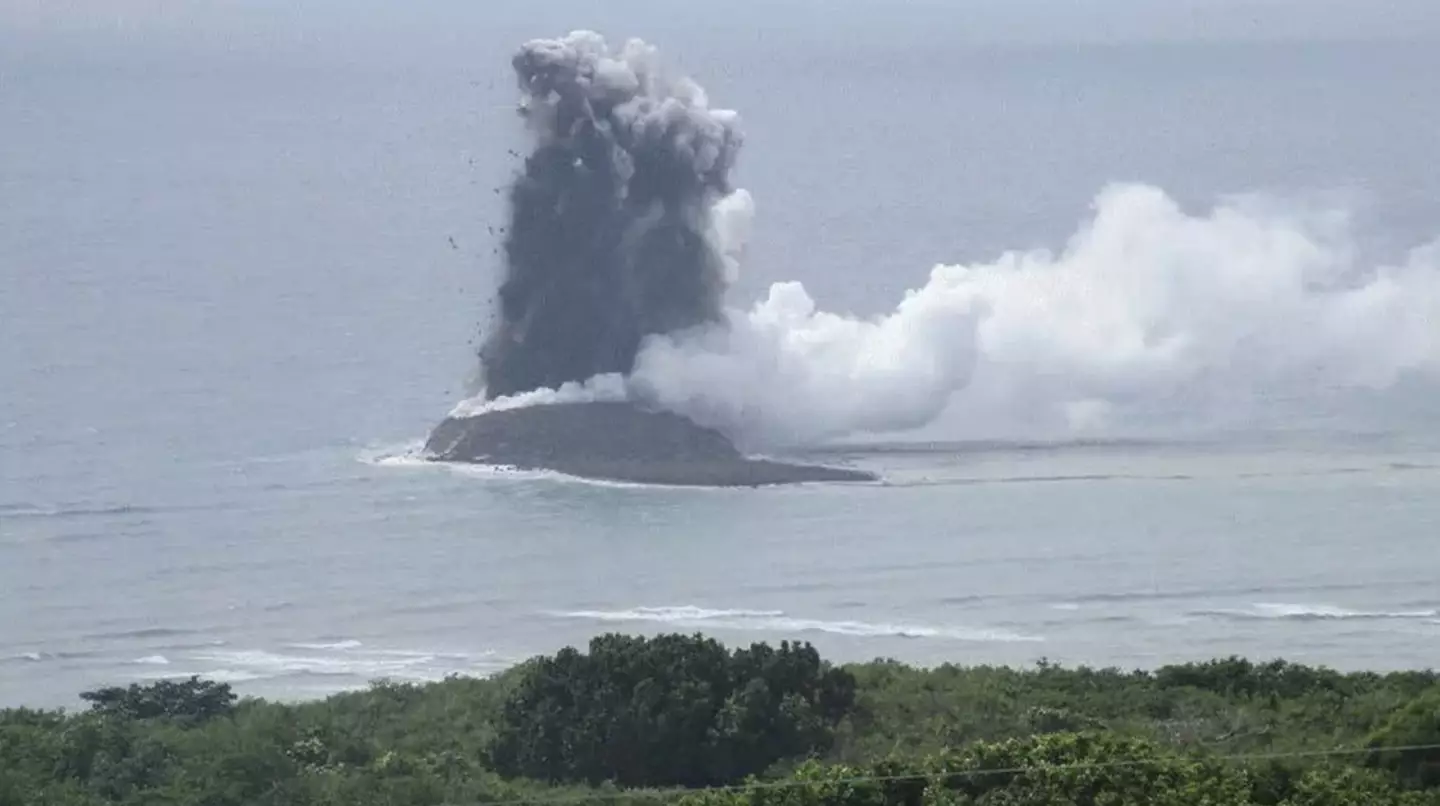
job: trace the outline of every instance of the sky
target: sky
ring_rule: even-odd
[[[793,35],[942,36],[984,44],[1096,41],[1121,42],[1165,40],[1372,39],[1440,37],[1440,4],[1430,0],[900,0],[728,0],[719,3],[694,0],[562,0],[540,3],[517,0],[295,0],[0,0],[0,30],[21,41],[49,35],[141,39],[170,46],[235,48],[261,42],[293,44],[311,38],[357,35],[368,38],[450,30],[623,26],[646,38],[676,28],[721,25],[766,28]]]

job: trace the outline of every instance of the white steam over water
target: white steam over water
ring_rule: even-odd
[[[976,425],[1022,422],[1038,429],[1096,430],[1127,412],[1161,404],[1197,415],[1268,397],[1303,398],[1312,393],[1386,389],[1407,377],[1432,378],[1440,367],[1440,242],[1420,247],[1389,265],[1363,261],[1343,210],[1317,213],[1256,198],[1231,199],[1203,213],[1188,212],[1161,190],[1143,185],[1115,185],[1097,195],[1092,215],[1061,249],[1006,252],[990,263],[935,266],[924,286],[907,292],[889,314],[865,318],[821,311],[800,283],[777,283],[749,310],[729,310],[724,324],[648,339],[629,378],[612,376],[490,403],[486,408],[630,398],[662,406],[723,430],[748,447],[805,445],[859,433],[895,432],[925,426],[949,408]],[[712,230],[734,279],[754,205],[741,190],[717,205]],[[475,414],[479,407],[465,402],[455,413]]]

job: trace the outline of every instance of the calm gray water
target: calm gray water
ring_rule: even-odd
[[[133,35],[17,24],[0,32],[0,599],[0,705],[69,703],[87,686],[194,673],[236,682],[244,693],[309,697],[385,677],[409,680],[488,670],[607,631],[702,630],[729,641],[803,637],[839,659],[1028,663],[1038,659],[1142,666],[1235,653],[1377,669],[1440,664],[1440,435],[1428,396],[1381,390],[1371,397],[1384,416],[1334,416],[1280,434],[1264,429],[1041,443],[994,440],[942,420],[916,444],[822,454],[882,471],[884,485],[741,491],[649,489],[420,465],[405,453],[466,390],[473,340],[489,291],[502,185],[522,141],[507,106],[509,49],[523,38],[584,24],[652,38],[747,120],[741,180],[761,206],[739,302],[778,279],[801,279],[823,306],[866,314],[886,308],[936,263],[993,259],[1001,250],[1063,244],[1108,181],[1151,182],[1190,205],[1245,191],[1346,198],[1365,249],[1388,258],[1440,234],[1440,169],[1434,159],[1440,65],[1433,42],[956,46],[918,17],[857,44],[854,24],[833,36],[645,17],[572,20],[538,14],[529,19],[419,19],[381,35],[307,17],[290,27]]]

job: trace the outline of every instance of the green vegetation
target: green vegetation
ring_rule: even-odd
[[[828,666],[809,645],[783,643],[778,650],[762,644],[730,653],[715,640],[664,635],[653,640],[613,635],[594,640],[587,655],[571,649],[531,662],[502,710],[490,756],[494,769],[506,775],[597,784],[608,780],[623,786],[707,786],[730,783],[761,772],[779,760],[825,751],[832,745],[834,725],[851,709],[856,692],[852,675]]]
[[[235,697],[228,686],[196,679],[87,692],[88,710],[75,712],[0,710],[0,806],[124,804],[410,806],[528,801],[599,802],[614,804],[913,806],[1126,806],[1130,804],[1242,806],[1440,806],[1440,752],[1427,746],[1440,744],[1440,677],[1431,672],[1349,674],[1281,662],[1257,664],[1238,659],[1165,667],[1153,672],[1064,668],[1043,662],[1032,669],[946,666],[922,670],[887,661],[834,668],[805,643],[729,649],[705,638],[604,636],[584,653],[569,649],[486,680],[455,678],[424,686],[377,683],[367,690],[291,706]]]
[[[233,713],[233,705],[236,698],[228,684],[220,684],[192,677],[184,682],[163,681],[147,686],[132,684],[127,688],[112,687],[81,693],[81,699],[90,703],[93,712],[128,719],[148,719],[167,718],[178,721],[201,722]]]

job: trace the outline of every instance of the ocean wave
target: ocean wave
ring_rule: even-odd
[[[158,510],[153,507],[130,505],[104,505],[60,504],[47,506],[23,504],[7,504],[0,507],[0,519],[55,519],[155,514]]]
[[[952,605],[956,605],[975,604],[999,597],[988,594],[958,594],[940,598],[939,602],[943,604]]]
[[[644,622],[691,628],[790,633],[816,632],[855,637],[890,637],[951,640],[973,642],[1019,642],[1040,641],[1044,638],[1003,630],[957,626],[942,626],[877,623],[854,620],[828,620],[793,617],[780,610],[711,609],[686,605],[681,606],[643,607],[620,610],[580,610],[555,613],[558,617],[624,623]]]
[[[1071,630],[1081,625],[1099,625],[1110,626],[1126,624],[1142,624],[1153,626],[1166,623],[1128,614],[1079,615],[1081,616],[1066,615],[1062,612],[1048,618],[1044,617],[1023,622],[1027,628],[1042,630]],[[1007,625],[1012,622],[1000,622]]]
[[[923,487],[957,487],[994,485],[1061,484],[1136,481],[1183,482],[1196,480],[1194,476],[1186,474],[1083,473],[1079,474],[989,476],[974,476],[947,478],[921,478],[905,480],[887,480],[883,486],[912,488]]]
[[[197,674],[203,678],[232,683],[310,677],[363,681],[387,679],[409,682],[427,682],[439,680],[453,674],[487,674],[501,670],[512,663],[512,659],[499,658],[494,652],[466,653],[440,651],[384,649],[362,649],[360,642],[334,642],[325,649],[314,648],[308,651],[294,651],[300,644],[278,651],[254,649],[201,652],[181,657],[166,658],[167,663],[161,664],[157,659],[142,659],[134,663],[150,660],[157,670],[146,676],[152,679],[179,678]]]
[[[454,599],[441,600],[402,604],[387,608],[387,612],[392,615],[427,615],[452,613],[470,606],[489,603],[484,600]]]
[[[219,683],[236,684],[267,679],[267,675],[259,672],[243,670],[223,669],[208,669],[198,674],[202,679]]]
[[[94,657],[97,653],[82,651],[60,652],[30,651],[0,658],[0,663],[28,664],[81,659]]]
[[[1268,596],[1272,595],[1329,593],[1371,590],[1383,584],[1391,587],[1429,584],[1429,580],[1394,580],[1383,582],[1376,580],[1335,583],[1311,583],[1256,585],[1222,587],[1108,591],[1075,595],[1067,600],[1079,604],[1115,604],[1135,602],[1193,599],[1201,600],[1222,597]]]
[[[1198,480],[1225,479],[1249,480],[1272,479],[1301,479],[1432,471],[1435,466],[1397,463],[1380,463],[1372,465],[1305,469],[1295,468],[1253,471],[1223,471],[1211,469],[1201,474],[1191,473],[1093,473],[940,477],[936,478],[886,479],[883,486],[912,488],[931,487],[957,487],[999,485],[1024,485],[1135,482],[1193,482]]]
[[[19,654],[8,656],[3,659],[5,663],[39,663],[56,657],[48,653],[36,652],[26,652]]]
[[[1189,616],[1217,618],[1245,621],[1348,621],[1431,620],[1440,617],[1440,612],[1434,609],[1389,611],[1378,610],[1355,610],[1329,605],[1319,605],[1280,603],[1257,603],[1247,608],[1231,609],[1225,608],[1190,611]]]
[[[641,607],[616,611],[584,610],[563,612],[558,615],[573,618],[583,618],[607,621],[699,621],[715,619],[750,618],[764,618],[781,617],[785,615],[783,611],[775,610],[710,609],[687,605],[668,607]]]
[[[699,491],[724,488],[708,488],[680,485],[672,485],[611,480],[572,475],[553,470],[520,468],[508,465],[491,465],[450,462],[432,462],[462,475],[517,481],[534,481],[582,485],[610,489],[639,490],[676,490]]]
[[[348,656],[344,657],[286,654],[260,650],[242,650],[238,651],[195,655],[193,661],[222,664],[224,668],[237,670],[265,678],[296,675],[363,677],[388,677],[426,679],[423,666],[431,659],[427,656],[398,659],[382,659]]]
[[[1402,472],[1407,471],[1419,471],[1440,470],[1440,465],[1427,463],[1407,462],[1391,462],[1386,466],[1389,470]]]
[[[349,639],[338,639],[333,641],[323,641],[308,643],[297,643],[286,645],[291,649],[325,651],[340,651],[358,649],[362,647],[363,643],[357,640]]]
[[[191,636],[201,634],[201,631],[189,629],[152,627],[122,630],[95,633],[84,636],[84,640],[91,641],[120,641],[138,639],[148,639]]]
[[[358,458],[362,463],[380,466],[423,466],[431,464],[423,458],[424,440],[413,440],[408,442],[383,446],[373,446],[365,448],[359,453]]]
[[[697,493],[726,491],[734,488],[718,487],[700,487],[689,485],[673,485],[601,479],[572,475],[553,470],[520,468],[512,465],[491,464],[471,462],[435,461],[416,454],[388,457],[371,463],[385,468],[438,469],[467,477],[488,480],[514,482],[545,482],[581,485],[612,489],[641,490],[680,490]]]

